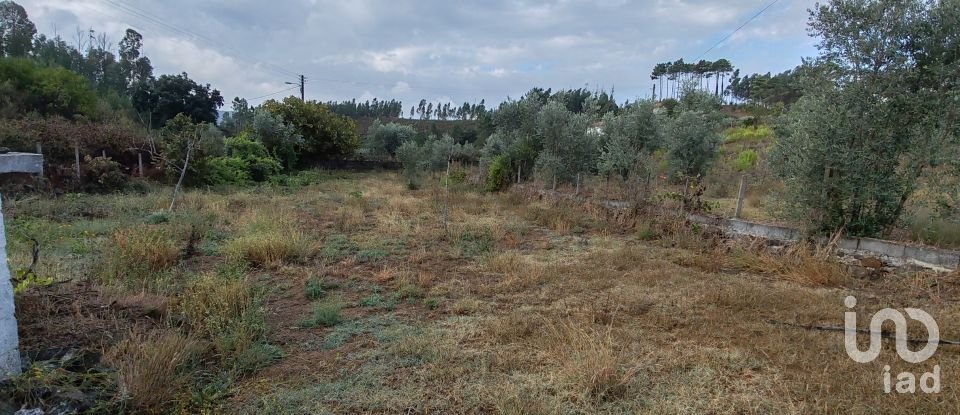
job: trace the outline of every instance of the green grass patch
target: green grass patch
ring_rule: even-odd
[[[321,251],[321,255],[326,261],[336,262],[351,255],[357,251],[357,246],[346,235],[340,234],[334,234],[327,238]]]
[[[489,230],[481,231],[467,231],[460,235],[457,241],[457,246],[462,256],[467,257],[472,257],[486,254],[492,251],[494,246],[493,238]]]
[[[769,126],[763,125],[753,127],[735,127],[728,129],[723,132],[725,143],[729,144],[741,142],[751,142],[762,141],[770,139],[773,137],[773,131]]]
[[[314,303],[311,313],[307,318],[300,322],[300,327],[306,328],[323,327],[331,327],[339,324],[342,320],[341,311],[343,307],[339,301],[330,300],[321,302]]]

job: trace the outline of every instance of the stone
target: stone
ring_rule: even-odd
[[[875,257],[865,257],[860,260],[860,264],[862,267],[877,270],[881,269],[884,265],[883,261]]]

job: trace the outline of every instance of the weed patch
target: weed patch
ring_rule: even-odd
[[[331,327],[339,324],[342,320],[341,311],[343,307],[339,301],[329,300],[316,303],[313,306],[310,315],[305,319],[300,322],[300,326],[304,328],[325,327]]]

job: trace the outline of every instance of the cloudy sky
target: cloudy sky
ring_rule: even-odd
[[[218,88],[228,101],[238,95],[256,103],[269,98],[257,98],[289,88],[285,83],[301,73],[307,77],[306,98],[323,100],[359,98],[403,99],[406,108],[420,100],[497,103],[508,97],[517,98],[532,87],[614,89],[618,101],[651,95],[650,68],[659,61],[695,59],[767,5],[771,0],[565,0],[543,1],[469,0],[463,1],[409,0],[18,0],[43,34],[58,33],[74,44],[78,27],[103,32],[115,44],[129,26],[144,34],[144,50],[154,63],[156,74],[187,71],[191,78]],[[726,57],[745,72],[778,72],[798,65],[801,57],[815,55],[814,40],[806,35],[807,10],[815,0],[780,0],[762,15],[703,57],[710,60]],[[297,92],[292,90],[269,96],[280,97]]]

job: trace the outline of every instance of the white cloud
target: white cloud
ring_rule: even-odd
[[[391,92],[395,94],[401,94],[407,92],[409,92],[411,89],[410,85],[407,82],[399,81],[391,88]]]
[[[379,72],[399,72],[405,74],[412,71],[417,59],[426,49],[422,47],[417,47],[407,46],[405,47],[400,47],[381,52],[366,52],[364,55],[364,61],[370,67]]]
[[[288,0],[282,5],[254,0],[123,0],[124,5],[144,12],[137,16],[101,0],[20,0],[41,32],[50,34],[54,27],[69,40],[76,26],[106,32],[115,44],[127,27],[134,27],[144,35],[144,51],[155,65],[157,74],[187,72],[197,81],[214,85],[230,100],[233,96],[255,97],[284,89],[294,73],[308,76],[307,98],[344,100],[362,95],[401,99],[409,106],[427,95],[446,94],[456,102],[485,100],[492,104],[510,96],[516,97],[534,86],[558,88],[579,87],[586,80],[596,85],[616,85],[619,98],[649,94],[649,69],[658,62],[683,58],[691,60],[766,5],[758,0],[542,0],[471,2],[454,2],[438,0],[397,0],[387,4],[369,0]],[[815,0],[796,0],[777,4],[705,58],[725,57],[748,71],[782,71],[799,63],[798,57],[814,53],[805,31],[806,10]],[[196,37],[165,27],[172,25],[203,37]],[[163,24],[145,18],[147,14]]]

